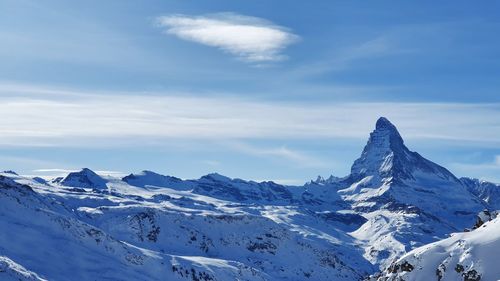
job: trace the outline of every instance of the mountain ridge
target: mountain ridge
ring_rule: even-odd
[[[68,249],[58,248],[62,253],[50,251],[59,236],[72,245],[84,245],[92,251],[88,253],[78,246],[71,246],[81,264],[74,264],[81,280],[93,280],[105,272],[103,268],[91,262],[93,253],[106,256],[111,263],[130,275],[111,274],[106,277],[125,280],[136,280],[142,271],[151,280],[161,280],[162,275],[174,280],[359,280],[378,271],[386,269],[413,250],[449,237],[453,233],[473,228],[481,211],[495,206],[500,197],[496,191],[497,185],[464,178],[459,179],[445,168],[408,149],[397,129],[388,119],[381,117],[377,122],[359,158],[354,161],[350,174],[344,177],[319,178],[300,186],[287,186],[268,181],[258,182],[230,178],[216,173],[186,180],[149,171],[144,171],[123,177],[101,176],[87,168],[52,181],[43,181],[9,172],[0,173],[0,214],[7,214],[2,227],[8,229],[10,234],[0,233],[0,241],[7,241],[16,231],[20,233],[19,223],[30,226],[36,241],[47,241],[31,251],[16,243],[0,243],[0,268],[4,266],[11,276],[30,276],[34,278],[66,280],[67,268],[51,269],[40,266],[42,253],[46,251],[56,260],[69,256]],[[29,244],[29,236],[20,236],[19,241]],[[94,275],[83,273],[88,269],[95,270]]]

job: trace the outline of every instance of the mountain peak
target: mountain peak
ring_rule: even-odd
[[[371,132],[367,143],[361,155],[353,164],[351,168],[351,179],[357,181],[369,176],[373,176],[377,178],[390,178],[397,180],[412,179],[415,171],[419,171],[436,175],[440,178],[445,179],[451,179],[456,182],[457,178],[444,168],[424,158],[417,153],[409,150],[405,145],[403,140],[396,127],[386,117],[380,117],[376,123],[375,130]]]
[[[225,182],[230,182],[232,179],[223,175],[213,172],[215,173],[212,173],[202,176],[200,179],[216,181]]]
[[[105,180],[89,168],[84,168],[77,172],[72,172],[67,175],[59,184],[66,186],[86,188],[105,189],[107,188]]]
[[[370,140],[373,143],[378,144],[376,139],[387,138],[388,143],[392,149],[397,145],[403,145],[404,142],[397,129],[396,126],[391,123],[388,119],[384,117],[380,117],[376,123],[375,130],[371,133],[369,142],[370,144]]]
[[[144,170],[139,173],[134,174],[134,173],[131,174],[122,178],[122,180],[130,185],[138,187],[157,187],[178,188],[182,188],[184,184],[183,180],[172,176],[164,175],[148,170]]]
[[[355,161],[351,169],[351,174],[358,179],[362,178],[368,175],[379,175],[383,177],[390,175],[390,172],[393,168],[395,159],[402,159],[407,158],[403,155],[409,154],[409,150],[405,147],[404,142],[397,129],[386,117],[380,117],[376,123],[375,130],[371,133],[368,141],[359,159]]]
[[[376,129],[391,129],[397,131],[396,127],[386,118],[385,117],[381,117],[377,120],[376,125]]]

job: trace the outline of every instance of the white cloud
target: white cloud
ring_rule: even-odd
[[[268,147],[259,147],[240,142],[233,142],[231,143],[227,143],[228,147],[239,152],[252,155],[257,156],[267,157],[275,159],[280,159],[284,160],[288,162],[292,162],[294,166],[323,168],[332,166],[332,163],[328,163],[318,158],[313,157],[302,152],[290,149],[285,146],[275,147],[270,148]]]
[[[221,49],[242,59],[251,62],[264,62],[281,60],[286,57],[281,54],[282,50],[300,38],[287,29],[260,18],[245,16],[232,13],[219,13],[210,15],[198,16],[174,15],[158,17],[157,20],[158,25],[166,28],[166,33],[174,35],[182,39]]]
[[[37,87],[22,87],[24,95],[20,95],[11,85],[8,91],[3,91],[0,84],[0,121],[0,145],[21,146],[25,145],[46,146],[102,146],[159,144],[169,139],[215,140],[260,139],[319,139],[350,138],[365,139],[379,116],[386,116],[398,126],[404,138],[409,139],[418,138],[481,143],[485,145],[499,146],[500,132],[496,120],[500,120],[500,104],[420,103],[320,103],[253,101],[243,99],[223,97],[198,97],[182,95],[131,93],[124,95],[113,93],[74,93],[70,91],[63,97],[62,90],[57,90],[58,96],[52,95],[49,88],[38,89],[32,93],[28,89]],[[267,152],[291,158],[298,157],[284,148]]]
[[[33,172],[40,173],[61,173],[65,174],[78,171],[78,170],[63,169],[57,168],[49,168],[47,169],[39,169],[33,170]]]
[[[42,169],[36,169],[32,171],[35,174],[39,176],[43,176],[45,178],[51,178],[61,176],[65,176],[70,173],[73,172],[77,172],[81,170],[79,169],[72,169],[50,168],[44,168]],[[127,175],[126,173],[118,171],[98,170],[94,170],[94,172],[102,176],[114,176],[121,177]]]
[[[10,165],[17,164],[15,165],[26,166],[39,166],[54,165],[54,162],[43,160],[27,157],[23,157],[4,155],[0,155],[0,163],[10,163]]]

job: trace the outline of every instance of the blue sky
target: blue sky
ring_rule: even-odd
[[[500,36],[500,2],[436,1],[215,1],[47,1],[5,0],[0,3],[0,119],[0,168],[16,170],[24,174],[49,176],[82,167],[108,172],[126,173],[148,169],[185,178],[195,178],[212,171],[235,177],[258,180],[272,180],[292,184],[304,182],[318,175],[346,175],[354,158],[358,157],[377,118],[385,115],[397,126],[411,149],[448,168],[458,175],[500,181]]]

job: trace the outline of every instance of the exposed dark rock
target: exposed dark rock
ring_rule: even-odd
[[[402,271],[411,272],[414,268],[415,267],[408,262],[406,261],[401,264],[401,269]]]
[[[156,242],[160,233],[160,227],[156,225],[155,216],[153,212],[140,212],[131,217],[131,227],[137,231],[137,234],[140,241],[145,241]]]
[[[277,246],[269,241],[263,241],[265,242],[258,241],[260,242],[251,241],[247,244],[246,248],[250,251],[254,252],[257,251],[262,252],[266,252],[270,253],[274,255],[276,252]]]
[[[481,279],[481,275],[475,270],[473,269],[468,271],[464,273],[463,272],[464,281],[480,281]]]
[[[187,278],[193,281],[211,281],[216,280],[214,276],[204,271],[197,271],[193,268],[188,269],[183,267],[179,265],[173,265],[172,268],[172,272],[179,274],[182,277]]]
[[[477,214],[476,221],[472,229],[476,229],[480,227],[485,223],[497,217],[498,213],[497,211],[490,211],[486,209]]]
[[[443,276],[444,278],[444,274],[446,271],[446,267],[445,265],[441,263],[436,270],[436,274],[438,279],[438,281],[442,280]]]
[[[328,212],[322,212],[320,213],[316,213],[317,216],[327,221],[338,222],[348,225],[360,226],[366,222],[367,220],[366,218],[358,214],[350,213]]]

